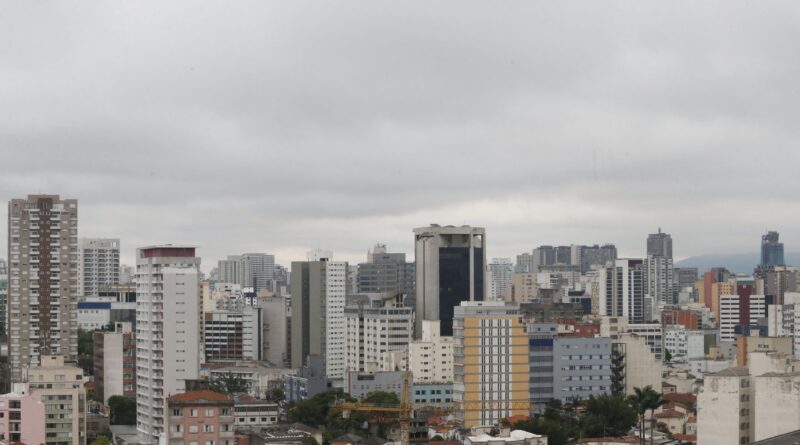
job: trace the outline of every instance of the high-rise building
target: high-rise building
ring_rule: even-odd
[[[647,243],[647,257],[645,283],[645,293],[654,298],[656,303],[660,305],[668,304],[673,304],[674,300],[674,269],[672,251],[672,239],[670,235],[662,232],[659,227],[658,233],[648,235]]]
[[[117,322],[114,326],[114,332],[97,331],[93,333],[93,356],[95,391],[100,400],[107,404],[109,397],[115,396],[136,397],[136,347],[135,336],[130,322]]]
[[[484,272],[486,263],[486,236],[484,228],[465,226],[441,226],[433,225],[414,229],[415,239],[416,293],[416,313],[415,338],[422,338],[422,322],[426,320],[440,320],[441,336],[452,336],[452,320],[454,308],[462,301],[483,301],[485,296]]]
[[[673,289],[673,295],[677,296],[678,293],[687,288],[694,288],[695,284],[698,280],[699,277],[698,268],[694,267],[680,267],[674,268]]]
[[[457,403],[456,416],[466,428],[478,425],[495,425],[501,419],[516,415],[528,415],[530,406],[529,391],[529,341],[521,317],[518,304],[504,301],[465,301],[456,307],[453,322],[455,348],[454,353],[454,370],[453,401]]]
[[[8,303],[7,286],[7,263],[2,259],[0,259],[0,336],[5,340],[7,331],[6,327]]]
[[[68,361],[76,361],[78,352],[77,333],[78,329],[76,312],[78,299],[78,202],[73,199],[62,199],[57,195],[30,195],[25,199],[14,199],[9,202],[8,217],[8,281],[8,342],[12,381],[20,381],[23,366],[34,367],[40,365],[40,357],[51,355],[64,355]]]
[[[388,253],[385,245],[377,244],[367,256],[367,262],[358,264],[358,293],[400,293],[409,297],[410,302],[414,301],[415,285],[415,278],[414,263],[406,261],[406,253]]]
[[[264,354],[263,359],[279,367],[287,367],[290,365],[289,360],[289,352],[290,348],[289,341],[290,317],[288,309],[289,307],[289,301],[286,297],[280,296],[274,296],[272,297],[259,297],[258,302],[258,306],[263,309],[263,313],[265,329],[263,339]]]
[[[644,286],[645,265],[642,259],[618,259],[598,270],[598,303],[601,316],[618,317],[625,317],[629,323],[644,323],[644,297],[645,293]]]
[[[266,289],[272,289],[275,271],[275,266],[274,255],[262,253],[245,253],[245,254],[229,256],[224,260],[219,260],[217,270],[218,282],[239,284],[243,287],[251,287],[256,294],[259,290]]]
[[[120,239],[86,238],[80,238],[79,243],[78,263],[79,279],[79,296],[96,296],[101,289],[120,284]]]
[[[185,391],[185,381],[199,378],[200,356],[200,258],[195,255],[195,247],[163,245],[137,249],[136,283],[137,289],[137,326],[136,330],[137,362],[137,428],[140,434],[139,441],[144,444],[158,443],[165,435],[167,399],[170,395]]]
[[[495,258],[487,265],[487,270],[489,281],[489,299],[497,301],[503,300],[511,284],[513,271],[513,264],[509,258]]]
[[[609,261],[613,261],[617,259],[617,250],[614,244],[610,244],[598,245],[596,244],[592,246],[581,246],[580,259],[581,274],[585,274],[594,266],[605,266]]]
[[[371,294],[362,294],[348,297],[348,303],[345,309],[347,343],[346,348],[347,360],[346,365],[347,371],[372,373],[379,371],[393,371],[386,361],[391,352],[407,350],[409,342],[413,339],[413,312],[412,308],[405,306],[401,295]]]
[[[775,231],[769,231],[764,235],[762,236],[761,245],[761,259],[760,266],[764,267],[771,266],[785,265],[784,256],[784,248],[783,243],[779,242],[779,233]]]
[[[291,323],[291,368],[299,368],[306,364],[308,355],[319,355],[322,359],[323,371],[330,379],[343,379],[345,372],[345,318],[347,262],[333,260],[331,252],[315,251],[309,253],[308,262],[292,262],[291,273],[292,318]]]
[[[262,307],[246,305],[239,310],[219,310],[205,311],[204,316],[203,341],[206,362],[233,362],[245,360],[263,360],[263,345],[264,323]]]
[[[759,320],[765,318],[767,313],[766,308],[766,300],[764,295],[758,295],[753,293],[752,287],[745,287],[739,286],[738,290],[738,294],[728,295],[721,295],[720,300],[720,316],[719,320],[720,338],[723,341],[734,341],[738,335],[748,335],[745,329],[758,324]]]

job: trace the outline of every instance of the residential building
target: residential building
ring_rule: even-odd
[[[553,339],[553,359],[552,364],[553,398],[565,402],[572,402],[611,392],[612,380],[611,360],[612,350],[611,339],[599,337],[594,338],[558,336]]]
[[[755,438],[754,417],[754,398],[751,378],[746,368],[734,367],[715,373],[705,374],[704,379],[704,385],[697,399],[697,419],[698,431],[697,443],[704,445],[719,445],[750,444]]]
[[[500,419],[515,415],[527,415],[530,407],[528,384],[529,368],[529,348],[527,334],[522,323],[518,305],[511,302],[465,301],[455,308],[453,323],[454,343],[454,370],[453,399],[456,404],[456,418],[461,420],[466,428],[478,425],[492,425],[498,423]]]
[[[643,337],[632,333],[622,333],[616,335],[611,339],[612,345],[612,383],[614,393],[620,393],[627,396],[635,393],[635,388],[643,388],[649,385],[655,388],[659,388],[662,380],[662,361],[652,350]]]
[[[497,301],[504,300],[507,292],[511,285],[513,270],[513,264],[510,258],[494,258],[487,266],[487,273],[489,281],[489,289],[488,298]]]
[[[766,318],[766,300],[764,295],[758,295],[750,293],[749,290],[741,291],[740,285],[740,293],[732,295],[721,295],[720,300],[720,335],[722,341],[734,341],[737,334],[743,334],[745,328],[758,324],[760,319]]]
[[[241,310],[235,311],[216,310],[204,313],[204,346],[206,362],[228,362],[246,360],[263,360],[263,345],[264,323],[262,308],[255,306],[243,306]]]
[[[800,429],[800,373],[796,372],[781,373],[777,372],[771,372],[753,376],[752,381],[754,385],[752,397],[754,398],[753,409],[753,418],[754,430],[752,440],[758,441],[792,432]]]
[[[249,395],[243,394],[238,394],[234,396],[234,410],[235,420],[234,425],[236,429],[247,428],[262,428],[271,426],[277,424],[279,420],[280,408],[278,404],[264,399],[257,399]]]
[[[80,296],[88,296],[97,295],[100,290],[106,287],[120,285],[120,239],[94,238],[81,238],[79,242],[78,261],[78,291]]]
[[[398,293],[408,296],[413,302],[415,291],[415,271],[413,262],[406,262],[406,253],[388,253],[385,244],[376,244],[372,250],[367,254],[367,262],[358,264],[357,283],[357,293]]]
[[[609,262],[614,262],[617,258],[617,250],[614,244],[605,244],[600,246],[596,244],[592,246],[581,246],[580,257],[580,269],[582,274],[585,274],[591,270],[594,266],[603,267]]]
[[[465,226],[440,226],[436,224],[415,229],[416,305],[415,339],[420,339],[422,335],[422,322],[428,320],[439,320],[441,336],[452,336],[452,320],[454,309],[461,301],[483,301],[485,289],[484,273],[486,262],[486,233],[484,228]]]
[[[257,398],[264,398],[268,392],[274,389],[282,387],[286,376],[291,374],[295,371],[289,368],[271,366],[267,363],[262,361],[243,361],[236,362],[228,366],[212,367],[209,371],[209,376],[212,380],[223,377],[232,376],[237,378],[243,382],[246,386],[250,395]]]
[[[422,383],[418,384],[416,383],[412,385],[411,394],[411,398],[412,402],[416,408],[432,407],[445,408],[452,408],[452,393],[453,387],[452,383],[436,383],[426,384]]]
[[[703,331],[687,329],[684,325],[666,325],[664,328],[664,348],[671,354],[673,362],[677,362],[698,359],[702,359],[705,355],[704,351],[705,339],[705,334]]]
[[[245,283],[244,272],[244,264],[241,255],[230,255],[226,259],[218,261],[217,272],[217,281],[221,283],[229,283],[241,286]]]
[[[8,303],[7,284],[8,274],[7,263],[0,257],[0,338],[7,342],[7,328],[6,323],[8,319]]]
[[[531,272],[516,272],[512,274],[510,290],[506,294],[505,298],[506,300],[518,303],[529,303],[534,302],[537,298],[537,273]]]
[[[449,383],[453,382],[454,371],[453,366],[454,342],[453,337],[440,335],[439,321],[424,321],[423,326],[422,338],[408,343],[408,370],[412,372],[414,384]]]
[[[665,308],[661,310],[661,323],[663,326],[672,325],[680,325],[690,330],[696,330],[702,327],[700,314],[698,311],[687,309]]]
[[[263,349],[264,347],[263,359],[277,366],[284,366],[288,367],[290,363],[289,351],[290,351],[289,333],[290,329],[290,315],[289,306],[290,300],[283,296],[275,296],[271,297],[259,297],[258,301],[258,305],[262,310],[262,315],[264,322]]]
[[[273,282],[275,271],[275,266],[274,255],[262,253],[244,253],[246,254],[228,256],[226,260],[219,260],[217,270],[219,282],[238,284],[243,287],[251,287],[255,293],[261,290],[274,290]]]
[[[612,264],[610,263],[598,270],[599,293],[598,297],[600,316],[624,317],[631,323],[644,323],[645,270],[646,266],[642,259],[618,259]]]
[[[646,277],[646,288],[645,293],[654,298],[657,304],[675,304],[675,296],[673,259],[665,257],[655,256],[647,256],[647,261],[646,268],[647,272]]]
[[[301,368],[309,355],[321,356],[324,372],[328,377],[341,381],[345,378],[346,356],[345,318],[347,262],[333,260],[331,252],[318,251],[309,253],[309,261],[292,263],[291,293],[292,297],[291,352],[292,361],[291,368]]]
[[[116,322],[112,332],[98,331],[93,333],[93,354],[95,394],[106,404],[111,396],[136,397],[136,348],[135,335],[130,322]]]
[[[765,352],[776,352],[788,358],[793,357],[793,347],[794,339],[791,337],[769,337],[761,336],[754,332],[749,335],[739,335],[735,337],[736,346],[736,365],[740,367],[746,367],[750,365],[749,358],[752,353]]]
[[[137,248],[136,290],[137,294],[136,360],[137,364],[137,427],[140,433],[140,442],[144,444],[157,443],[165,437],[167,397],[185,391],[185,381],[199,378],[200,356],[200,258],[195,255],[195,247],[163,245]]]
[[[171,395],[167,403],[168,418],[167,428],[169,445],[192,445],[196,444],[217,445],[234,445],[234,399],[229,395],[207,390],[193,390]]]
[[[83,385],[83,370],[76,366],[66,363],[62,355],[41,356],[41,364],[35,368],[25,368],[25,378],[29,385],[31,395],[44,403],[47,420],[45,425],[46,445],[84,445],[86,438],[86,392]]]
[[[346,367],[348,371],[363,372],[392,371],[387,360],[391,352],[407,350],[409,342],[413,339],[413,310],[403,304],[403,294],[362,294],[348,297],[348,304],[345,309],[346,327]]]
[[[8,349],[12,381],[20,382],[23,367],[35,367],[41,364],[40,357],[52,355],[63,355],[70,361],[76,360],[78,352],[76,311],[78,299],[78,202],[73,199],[62,199],[57,195],[28,195],[27,199],[12,199],[8,204],[8,318],[16,322],[8,326]]]
[[[26,383],[15,383],[12,388],[12,392],[0,396],[0,442],[7,443],[46,444],[46,419],[45,405],[39,398],[32,396]]]
[[[695,284],[699,278],[698,268],[694,267],[674,267],[674,273],[673,284],[675,289],[675,293],[687,288],[694,288]]]

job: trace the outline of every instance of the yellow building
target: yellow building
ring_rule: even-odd
[[[529,343],[519,311],[519,305],[513,302],[495,301],[466,301],[454,308],[454,381],[453,398],[457,416],[467,428],[478,425],[495,425],[503,418],[516,415],[528,415],[530,410],[529,393]]]

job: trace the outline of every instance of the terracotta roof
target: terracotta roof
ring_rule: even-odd
[[[691,435],[676,433],[678,434],[673,434],[673,438],[681,441],[690,442],[696,442],[697,440],[697,436],[695,435]]]
[[[666,411],[659,413],[657,413],[653,416],[656,418],[680,418],[686,416],[682,413],[674,410],[668,410],[670,411]]]
[[[529,416],[525,415],[513,415],[515,416],[510,416],[504,419],[505,420],[509,422],[509,424],[513,425],[514,424],[521,421],[525,421],[529,419]]]
[[[190,391],[173,395],[168,398],[168,401],[173,402],[189,402],[205,400],[210,401],[232,401],[233,399],[228,395],[208,390],[200,390],[198,391]]]
[[[696,418],[694,417],[689,417],[687,421],[687,423],[696,423]]]
[[[671,402],[678,402],[686,404],[687,403],[692,404],[696,404],[697,398],[695,395],[687,393],[673,393],[671,394],[663,394],[662,397],[665,400]]]

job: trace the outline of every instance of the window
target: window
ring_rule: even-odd
[[[190,409],[190,417],[197,417],[197,410],[195,409]]]
[[[213,425],[204,425],[204,431],[205,433],[209,433],[214,432],[214,430]]]
[[[198,432],[198,428],[197,425],[190,425],[189,428],[189,432],[192,433],[196,433]]]
[[[180,409],[173,409],[172,414],[174,416],[182,416],[182,410]]]
[[[206,417],[213,417],[214,415],[214,409],[206,409],[205,414]]]

